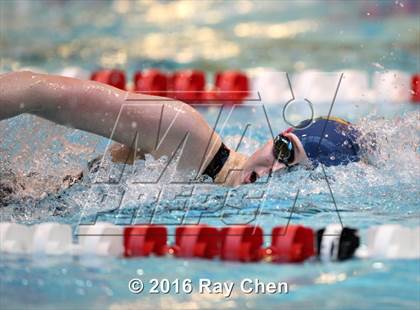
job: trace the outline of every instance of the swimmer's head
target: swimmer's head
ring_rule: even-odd
[[[243,166],[241,175],[238,183],[243,184],[254,183],[258,178],[284,168],[288,165],[294,165],[306,159],[306,155],[302,144],[297,136],[289,132],[285,132],[273,139],[271,139],[249,157]],[[286,154],[291,150],[294,154]]]

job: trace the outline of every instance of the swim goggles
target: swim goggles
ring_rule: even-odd
[[[281,163],[285,164],[287,166],[294,161],[294,147],[292,141],[288,138],[281,134],[280,134],[274,138],[273,145],[273,154],[276,159],[277,160]]]

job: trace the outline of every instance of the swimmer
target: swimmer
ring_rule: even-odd
[[[0,74],[0,121],[24,113],[30,113],[65,126],[86,131],[111,139],[117,143],[111,146],[110,153],[113,160],[119,162],[131,162],[145,154],[150,154],[157,159],[163,156],[172,158],[179,148],[183,149],[176,168],[180,171],[195,171],[197,177],[204,175],[209,177],[216,183],[233,186],[255,182],[258,178],[276,171],[305,162],[311,162],[315,165],[321,163],[328,166],[346,164],[361,160],[361,151],[357,140],[360,134],[350,123],[338,118],[318,118],[312,121],[305,121],[305,126],[286,130],[270,140],[249,157],[229,148],[223,143],[221,138],[207,123],[198,111],[183,102],[137,93],[130,93],[98,82],[58,76],[39,74],[26,71]]]

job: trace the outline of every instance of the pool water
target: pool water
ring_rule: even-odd
[[[235,189],[205,184],[197,185],[190,200],[192,185],[174,186],[166,177],[154,184],[138,184],[139,180],[154,179],[161,171],[166,161],[148,157],[128,168],[111,162],[106,151],[109,140],[86,133],[62,127],[29,115],[23,115],[0,123],[0,185],[10,187],[12,194],[0,194],[1,220],[30,224],[52,221],[70,224],[76,229],[78,224],[100,220],[122,225],[153,222],[167,225],[171,233],[176,225],[206,223],[219,227],[229,224],[247,223],[260,225],[268,237],[273,227],[290,222],[316,228],[339,222],[361,230],[362,240],[367,228],[375,225],[395,223],[405,226],[420,226],[419,202],[420,198],[420,111],[418,105],[375,100],[368,102],[337,100],[331,114],[351,120],[365,132],[375,132],[379,149],[373,156],[371,165],[360,163],[326,169],[338,210],[337,214],[321,168],[309,171],[302,168]],[[89,71],[99,67],[116,67],[125,69],[129,77],[135,70],[151,67],[173,70],[188,67],[203,69],[209,73],[228,68],[252,69],[263,67],[292,74],[311,69],[328,72],[351,68],[371,74],[375,71],[401,70],[410,73],[419,71],[419,7],[415,1],[353,2],[263,2],[258,4],[246,1],[210,2],[131,2],[121,1],[99,2],[29,2],[1,2],[1,71],[30,67],[56,73],[66,66],[77,66]],[[1,254],[0,263],[0,308],[5,309],[99,309],[170,308],[177,309],[216,308],[369,309],[387,308],[416,309],[420,302],[420,260],[355,259],[342,263],[322,263],[310,261],[300,265],[260,263],[247,264],[165,258],[129,259],[68,257],[33,257]],[[201,278],[238,283],[245,278],[289,282],[289,293],[278,295],[247,295],[235,290],[230,298],[208,294],[131,294],[128,289],[128,280],[138,277],[147,282],[150,278],[191,279],[195,283]],[[238,149],[249,155],[270,136],[261,105],[248,103],[235,109],[225,127],[217,128],[228,146],[236,147],[247,124],[252,124]],[[282,117],[283,101],[265,106],[274,133],[288,127]],[[218,109],[200,106],[198,110],[210,123],[217,117]],[[326,115],[332,102],[314,102],[315,115]],[[87,163],[105,154],[103,167],[90,172]],[[78,179],[82,171],[84,177],[69,188],[63,185],[70,178]],[[117,185],[104,184],[100,181],[121,178]],[[221,123],[228,117],[231,107],[225,107]],[[102,198],[105,191],[111,191],[103,203]],[[40,19],[39,12],[46,13],[45,20]],[[162,200],[156,199],[162,189]],[[118,203],[123,191],[125,199]],[[306,110],[292,113],[306,114]]]

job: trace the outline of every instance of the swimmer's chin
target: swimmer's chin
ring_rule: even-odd
[[[222,186],[231,187],[237,187],[246,184],[241,177],[236,174],[231,174],[223,179],[220,175],[215,178],[214,183]]]
[[[224,186],[235,187],[242,185],[247,184],[245,174],[243,170],[243,167],[248,158],[248,157],[240,153],[239,153],[232,150],[229,157],[222,169],[216,177],[214,181],[216,183]]]

